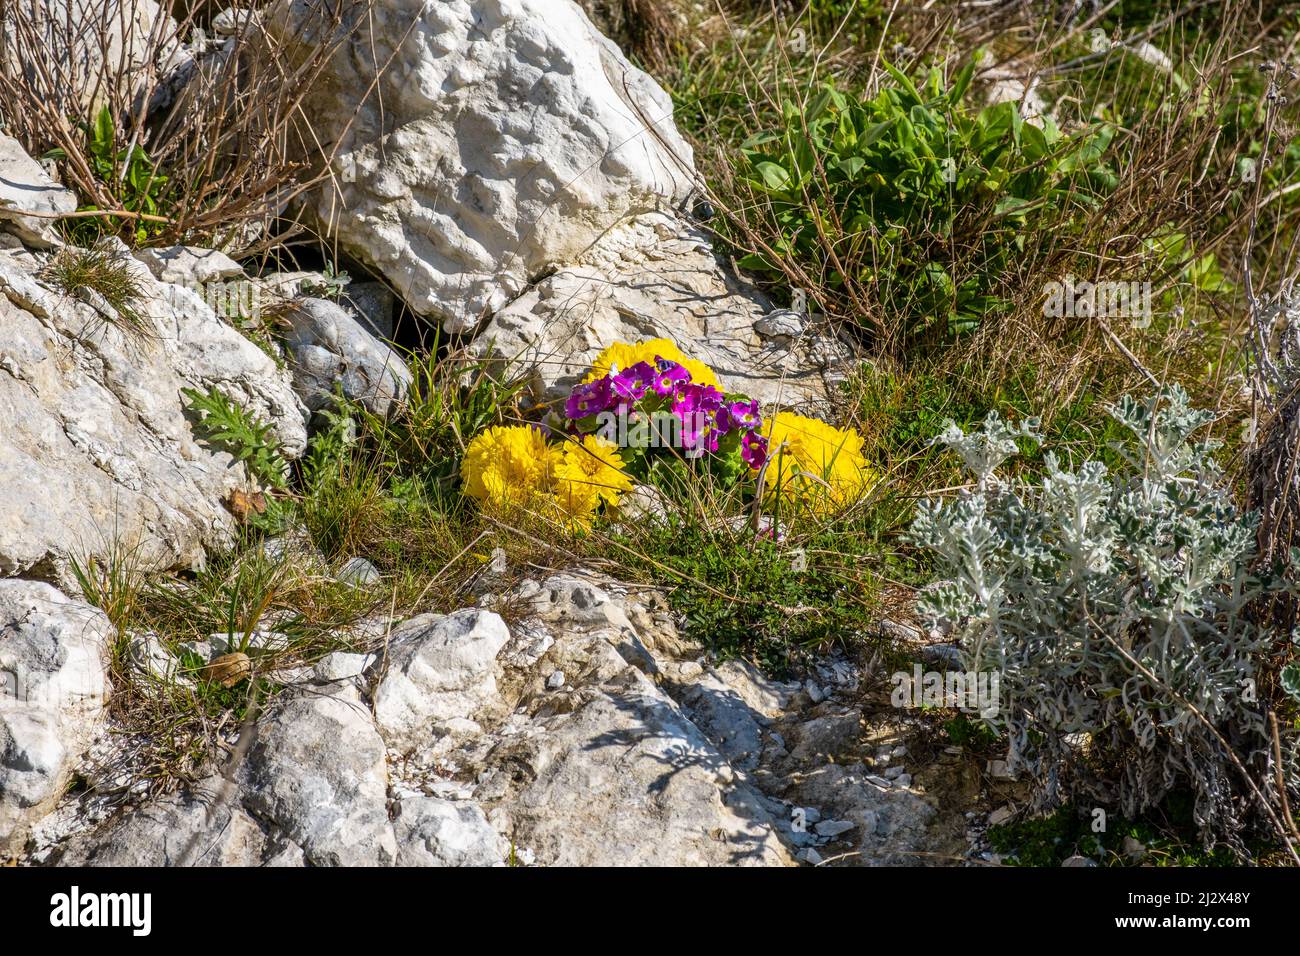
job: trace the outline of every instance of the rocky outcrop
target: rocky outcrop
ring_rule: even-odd
[[[480,606],[376,628],[375,654],[334,653],[297,678],[259,724],[245,758],[221,779],[123,811],[97,828],[83,827],[53,852],[64,862],[147,864],[480,866],[493,865],[780,865],[838,859],[855,864],[935,863],[962,851],[970,789],[953,765],[915,762],[907,747],[907,719],[891,708],[872,716],[853,662],[835,657],[813,667],[804,681],[775,681],[744,662],[711,663],[678,637],[664,598],[652,591],[633,597],[621,585],[576,574],[561,574],[482,597]],[[510,625],[493,609],[510,610]]]
[[[90,746],[108,695],[106,660],[112,628],[103,613],[40,582],[0,580],[0,857],[18,850],[28,826],[43,817],[61,796],[78,758]]]
[[[238,805],[230,806],[220,777],[197,785],[191,792],[166,795],[149,804],[120,814],[93,835],[82,834],[70,840],[62,849],[59,864],[70,866],[239,866],[304,865],[305,859],[300,847],[282,838],[272,837],[258,821]]]
[[[631,215],[682,202],[692,186],[692,153],[673,126],[671,100],[651,78],[631,65],[570,0],[376,0],[342,28],[351,33],[304,107],[331,162],[336,185],[316,195],[313,210],[345,250],[381,274],[416,313],[438,318],[448,331],[465,331],[524,291],[539,273],[574,260],[609,228]],[[316,33],[318,8],[308,0],[280,0],[265,20],[275,39],[328,43]]]
[[[569,266],[558,269],[490,318],[469,349],[478,358],[498,357],[515,372],[527,369],[532,392],[538,401],[556,401],[586,375],[595,356],[611,342],[668,338],[715,370],[725,388],[774,404],[789,406],[817,405],[825,400],[828,383],[844,377],[848,351],[835,339],[810,333],[770,335],[771,306],[729,274],[717,259],[704,234],[675,216],[649,213],[613,229]]]
[[[456,801],[432,797],[411,797],[400,801],[395,825],[399,850],[398,866],[494,866],[502,863],[509,853],[507,843],[490,825],[480,807],[470,801]]]
[[[144,266],[122,253],[117,267],[132,277],[140,294],[132,300],[129,319],[91,289],[59,289],[43,276],[44,260],[22,251],[0,251],[0,404],[6,423],[0,434],[0,576],[30,573],[68,582],[69,560],[125,550],[144,565],[188,565],[201,558],[204,545],[227,541],[236,524],[222,502],[248,479],[229,454],[196,441],[183,403],[182,388],[219,388],[256,418],[272,424],[274,438],[291,458],[305,448],[304,411],[285,372],[264,352],[217,316],[192,289],[158,283]]]

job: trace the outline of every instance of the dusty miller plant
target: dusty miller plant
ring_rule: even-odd
[[[1000,673],[1000,712],[987,720],[1006,737],[1011,765],[1029,770],[1037,782],[1040,807],[1083,796],[1133,817],[1158,803],[1173,789],[1186,787],[1195,795],[1194,818],[1207,845],[1217,836],[1238,848],[1245,819],[1242,782],[1219,737],[1229,742],[1244,764],[1268,765],[1268,745],[1254,691],[1256,654],[1270,641],[1244,614],[1251,601],[1283,584],[1253,573],[1256,517],[1238,513],[1210,457],[1213,446],[1192,438],[1214,415],[1191,408],[1186,393],[1175,386],[1144,402],[1125,397],[1109,411],[1130,433],[1120,449],[1125,465],[1117,475],[1095,460],[1069,470],[1049,453],[1041,481],[1003,479],[994,470],[1016,451],[1016,438],[1037,439],[1032,427],[1010,428],[993,414],[977,434],[950,427],[937,439],[957,451],[976,474],[975,489],[957,498],[924,503],[911,532],[935,557],[941,580],[921,598],[921,609],[930,619],[952,625],[969,670]]]

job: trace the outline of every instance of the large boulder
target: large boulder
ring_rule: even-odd
[[[144,266],[123,253],[117,266],[134,279],[140,292],[129,320],[91,290],[64,290],[42,277],[41,262],[22,252],[0,252],[0,409],[6,426],[0,430],[0,577],[34,571],[44,577],[70,582],[69,561],[125,550],[146,566],[189,565],[202,558],[204,546],[229,540],[236,521],[223,505],[232,490],[247,484],[246,474],[227,452],[196,441],[181,390],[219,388],[253,416],[272,425],[272,437],[291,458],[305,448],[305,413],[285,372],[270,357],[219,317],[190,289],[158,283]]]
[[[45,583],[0,579],[0,858],[14,853],[21,844],[28,826],[46,814],[61,796],[78,758],[91,744],[108,695],[106,658],[113,629],[102,611],[68,597]]]
[[[290,697],[261,726],[239,777],[244,806],[258,819],[271,824],[302,849],[307,863],[314,865],[390,865],[396,860],[397,848],[387,809],[388,778],[384,745],[358,692],[352,686],[336,685],[326,690]]]
[[[388,670],[375,691],[374,708],[380,730],[390,747],[407,750],[429,745],[440,737],[479,730],[473,719],[496,702],[495,658],[511,637],[503,620],[494,612],[466,609],[445,616],[430,614],[411,619],[395,630],[390,639]]]
[[[379,0],[357,5],[341,28],[349,35],[303,105],[336,176],[313,200],[313,211],[346,251],[383,275],[416,313],[439,318],[448,331],[465,331],[521,293],[539,273],[573,260],[606,230],[629,216],[682,202],[692,188],[692,152],[674,128],[670,98],[651,78],[633,66],[571,0]],[[337,31],[325,25],[333,13],[317,0],[279,0],[264,21],[274,41],[311,47],[335,43]]]

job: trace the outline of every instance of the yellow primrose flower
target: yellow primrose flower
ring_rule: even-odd
[[[806,506],[816,513],[831,512],[851,505],[874,486],[879,477],[862,453],[863,439],[856,431],[839,429],[818,420],[782,411],[768,418],[763,429],[769,441],[767,483],[786,503]]]
[[[537,497],[551,492],[555,469],[561,458],[560,450],[550,446],[540,431],[528,426],[495,426],[487,429],[470,441],[460,470],[465,492],[478,501],[486,510],[504,511],[535,505]]]
[[[624,470],[624,464],[617,445],[596,435],[586,435],[579,441],[575,439],[564,443],[555,472],[555,498],[562,512],[576,523],[584,527],[589,526],[601,502],[616,506],[621,494],[632,489],[633,483]]]
[[[673,341],[667,338],[658,338],[635,344],[617,342],[604,349],[594,360],[590,374],[584,379],[584,383],[594,381],[610,373],[613,367],[622,370],[641,362],[654,363],[657,356],[680,364],[689,372],[693,383],[713,386],[720,389],[720,384],[713,370],[702,362],[686,356]]]

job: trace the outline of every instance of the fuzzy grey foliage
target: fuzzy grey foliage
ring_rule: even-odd
[[[1214,416],[1191,408],[1187,395],[1175,386],[1146,401],[1125,398],[1109,411],[1129,432],[1118,475],[1094,460],[1069,470],[1049,453],[1041,481],[1003,480],[994,469],[1015,451],[1015,438],[1036,438],[1031,428],[1010,429],[993,414],[980,432],[966,434],[954,426],[938,438],[959,453],[977,477],[974,490],[954,499],[926,502],[911,533],[936,559],[941,581],[922,596],[920,609],[931,618],[955,627],[968,669],[1001,673],[1002,707],[991,723],[1007,737],[1010,761],[1035,775],[1042,805],[1083,797],[1132,817],[1157,804],[1175,787],[1188,787],[1196,795],[1195,818],[1205,841],[1224,836],[1235,845],[1244,822],[1240,781],[1216,736],[1186,705],[1193,705],[1232,743],[1245,762],[1268,762],[1264,722],[1254,695],[1257,656],[1271,640],[1248,619],[1247,606],[1260,595],[1283,585],[1252,573],[1257,521],[1238,512],[1210,457],[1212,446],[1192,439]]]

